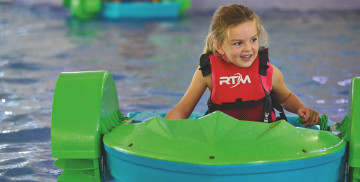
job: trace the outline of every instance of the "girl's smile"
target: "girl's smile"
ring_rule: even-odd
[[[251,61],[252,55],[243,55],[245,56],[240,56],[242,59],[243,60],[246,62],[249,61]]]

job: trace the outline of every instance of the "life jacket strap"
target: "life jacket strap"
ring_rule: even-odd
[[[272,103],[272,107],[275,112],[275,108],[278,111],[279,117],[278,116],[276,120],[283,120],[288,121],[283,108],[280,103],[276,97],[274,93],[270,93],[271,100],[273,101]]]
[[[264,106],[263,113],[263,117],[262,117],[264,122],[266,123],[270,123],[273,122],[272,115],[271,116],[272,110],[272,100],[269,93],[268,92],[264,90],[265,91]]]
[[[266,76],[267,72],[267,70],[269,67],[270,66],[266,63],[269,62],[268,53],[268,48],[260,47],[258,54],[259,56],[259,74],[263,76]]]
[[[218,110],[230,110],[242,108],[247,108],[259,105],[260,104],[265,103],[263,102],[267,99],[265,98],[263,98],[259,100],[254,101],[256,100],[242,101],[242,99],[240,98],[235,101],[237,102],[233,102],[218,104],[216,104],[211,101],[211,98],[209,98],[208,102],[209,112],[212,112]]]
[[[204,54],[201,55],[200,60],[200,66],[199,70],[201,70],[203,77],[207,76],[207,75],[211,74],[211,68],[209,56],[211,53],[212,55],[211,51],[210,53]]]

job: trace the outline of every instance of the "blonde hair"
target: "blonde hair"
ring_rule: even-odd
[[[258,37],[259,35],[260,46],[266,46],[268,41],[268,35],[266,31],[261,22],[261,20],[258,15],[255,14],[252,10],[245,6],[237,4],[231,4],[233,5],[223,6],[218,8],[214,14],[212,18],[211,23],[203,52],[204,54],[212,52],[218,54],[213,44],[214,40],[222,44],[224,41],[230,29],[240,24],[244,23],[248,21],[255,21],[257,29]]]

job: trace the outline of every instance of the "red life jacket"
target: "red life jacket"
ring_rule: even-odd
[[[200,68],[205,76],[211,73],[212,83],[211,95],[208,101],[208,113],[219,110],[231,116],[240,120],[271,122],[276,120],[276,118],[271,101],[270,93],[272,86],[272,82],[273,68],[269,62],[267,49],[261,49],[258,55],[259,55],[251,66],[247,68],[242,68],[226,62],[218,56],[211,54],[203,55],[200,61]],[[210,62],[205,65],[204,62]]]

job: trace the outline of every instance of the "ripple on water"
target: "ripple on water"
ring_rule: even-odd
[[[12,62],[10,63],[9,63],[4,67],[8,69],[19,70],[36,71],[43,69],[43,68],[42,64],[38,63],[33,63],[17,62]]]
[[[112,74],[113,79],[116,81],[123,80],[127,78],[127,76],[126,75],[116,74]]]
[[[328,77],[326,76],[313,76],[312,79],[317,82],[321,84],[326,84],[328,81]]]
[[[0,162],[0,166],[14,165],[15,164],[26,162],[27,160],[23,158],[17,158],[15,159],[11,159]]]
[[[2,122],[17,122],[21,123],[26,122],[31,122],[35,120],[33,116],[29,114],[19,114],[15,115],[10,115],[12,116],[8,117],[7,118],[2,120]]]
[[[347,87],[351,84],[352,78],[348,78],[350,79],[341,80],[343,81],[338,81],[337,84],[341,86],[347,86]]]
[[[26,85],[39,83],[41,82],[40,79],[30,78],[0,78],[0,83],[3,82],[10,84],[15,84]]]
[[[38,128],[26,130],[22,130],[8,133],[0,133],[0,144],[3,143],[17,143],[36,142],[45,142],[50,140],[50,128],[46,128]]]
[[[22,167],[9,169],[3,173],[5,176],[12,177],[18,177],[26,175],[33,174],[35,173],[35,171],[29,167],[25,166],[26,167]]]
[[[16,146],[7,145],[0,148],[0,153],[12,153],[21,152],[25,150],[25,152],[27,148],[24,146],[20,146],[22,147]]]

